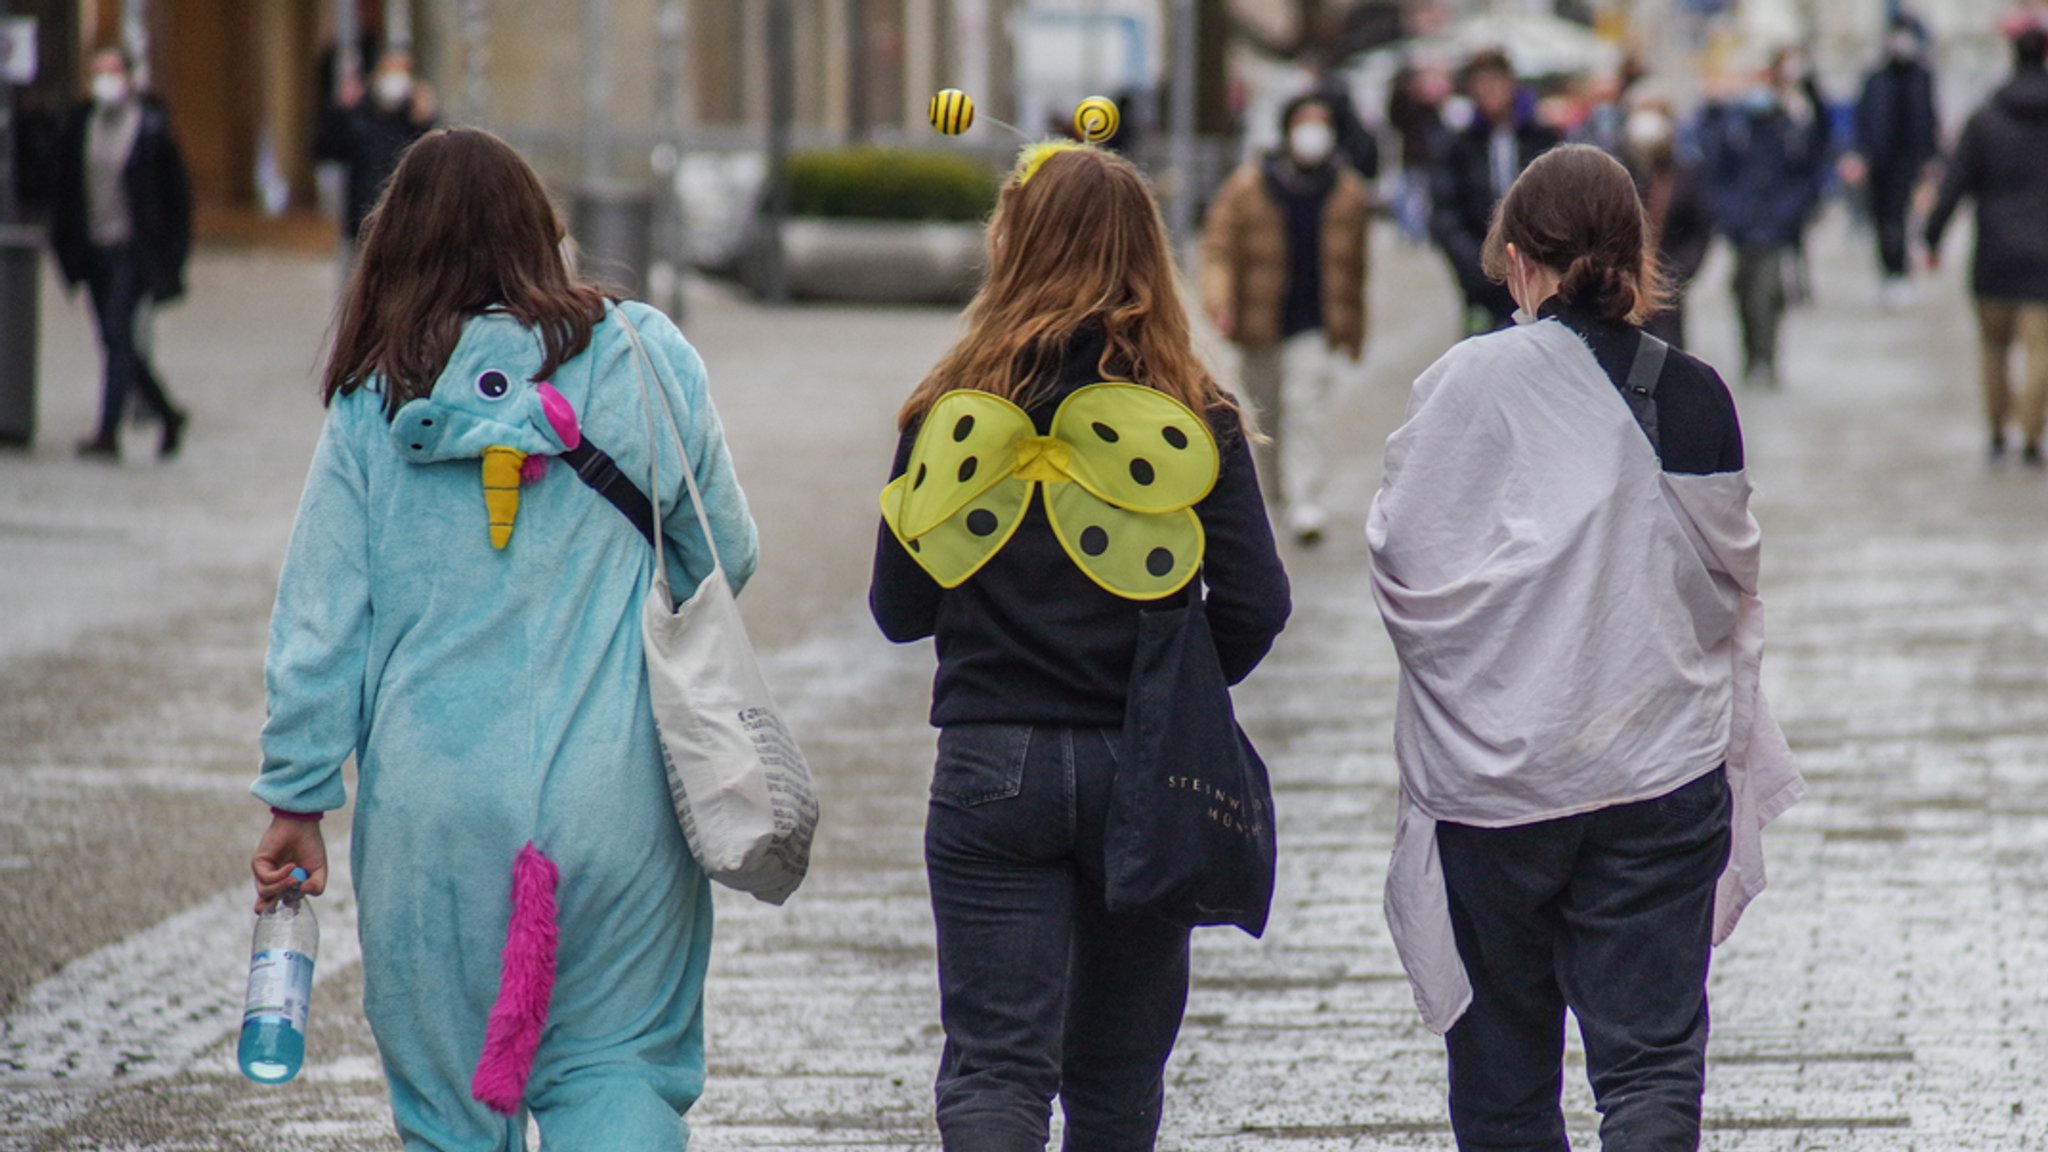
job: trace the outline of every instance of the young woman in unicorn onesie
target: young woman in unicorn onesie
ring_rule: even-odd
[[[648,537],[569,467],[606,452],[644,492],[652,446],[673,586],[693,588],[713,569],[668,427],[651,433],[625,317],[641,331],[703,495],[717,549],[735,589],[755,568],[756,536],[695,351],[662,315],[640,304],[618,304],[575,276],[562,256],[563,226],[537,176],[511,148],[485,132],[457,128],[425,136],[405,156],[367,227],[323,385],[328,411],[284,564],[271,629],[262,771],[252,790],[274,813],[252,861],[260,902],[282,894],[296,864],[316,895],[327,878],[319,816],[346,803],[342,763],[354,756],[358,789],[350,864],[358,903],[366,1014],[377,1038],[404,1147],[459,1152],[523,1148],[530,1113],[551,1151],[680,1149],[704,1076],[702,993],[710,947],[712,898],[674,818],[650,709],[639,620],[651,583]]]

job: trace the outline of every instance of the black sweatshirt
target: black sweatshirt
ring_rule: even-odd
[[[1187,603],[1187,590],[1152,603],[1123,599],[1097,586],[1071,561],[1051,531],[1041,493],[1035,495],[1016,534],[976,575],[951,591],[941,589],[883,524],[879,531],[869,599],[873,616],[888,639],[901,643],[934,636],[938,658],[930,720],[937,727],[981,722],[1115,728],[1122,723],[1141,610]],[[1207,589],[1209,619],[1223,671],[1233,685],[1247,676],[1269,650],[1291,611],[1289,582],[1275,547],[1247,442],[1234,412],[1224,408],[1208,414],[1223,458],[1218,482],[1196,509],[1207,536],[1202,580]],[[1093,328],[1076,334],[1054,382],[1030,414],[1041,435],[1048,434],[1057,405],[1076,389],[1098,381],[1103,335]],[[891,476],[901,475],[915,441],[916,426],[901,436]]]
[[[1726,386],[1714,369],[1695,357],[1673,347],[1655,393],[1659,456],[1665,473],[1701,475],[1739,471],[1744,467],[1743,443],[1734,402]],[[1642,338],[1641,329],[1623,322],[1602,320],[1563,304],[1554,295],[1539,308],[1541,318],[1561,322],[1581,338],[1611,381],[1626,381]]]

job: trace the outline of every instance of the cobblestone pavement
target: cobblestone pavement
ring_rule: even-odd
[[[1906,312],[1879,312],[1865,247],[1831,226],[1818,243],[1819,302],[1791,318],[1785,389],[1739,395],[1764,524],[1772,641],[1765,678],[1812,789],[1768,837],[1772,885],[1716,960],[1707,1146],[1738,1151],[2048,1149],[2048,600],[2034,576],[2048,569],[2048,477],[1982,461],[1969,318],[1953,273]],[[239,883],[261,816],[242,795],[261,709],[259,660],[270,580],[319,413],[304,397],[321,311],[288,301],[327,289],[323,268],[221,256],[202,267],[198,301],[165,321],[166,358],[200,410],[191,458],[168,468],[86,469],[58,450],[90,409],[77,388],[46,405],[51,448],[0,464],[0,593],[11,607],[0,638],[0,1149],[392,1148],[377,1063],[357,1009],[346,897],[330,896],[309,1067],[299,1084],[261,1090],[235,1075],[230,1054],[247,924]],[[924,723],[930,649],[885,646],[859,606],[892,404],[952,335],[950,316],[888,309],[770,312],[705,294],[690,317],[767,538],[765,574],[745,599],[776,684],[822,777],[829,820],[807,889],[780,911],[724,895],[710,1001],[711,1084],[692,1118],[699,1149],[936,1148],[928,1087],[940,1045],[918,836],[933,736]],[[1198,934],[1195,989],[1170,1081],[1164,1149],[1446,1149],[1441,1043],[1419,1026],[1380,918],[1378,894],[1391,835],[1393,658],[1369,599],[1359,525],[1409,381],[1450,339],[1446,280],[1434,255],[1380,244],[1373,358],[1330,412],[1338,532],[1318,551],[1292,554],[1297,619],[1239,703],[1276,779],[1283,853],[1278,906],[1264,942],[1219,930]],[[1700,352],[1723,365],[1734,355],[1719,270],[1694,306]],[[47,365],[74,376],[91,358],[81,321],[56,313]],[[1593,1144],[1590,1094],[1568,1076],[1566,1104],[1581,1144]],[[207,311],[209,287],[251,315]]]

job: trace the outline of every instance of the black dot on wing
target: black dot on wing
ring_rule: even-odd
[[[986,537],[995,533],[999,526],[997,516],[987,508],[975,509],[968,514],[965,523],[969,531],[978,537]]]
[[[911,539],[906,541],[906,545],[909,550],[914,553],[921,552],[921,542],[916,539]]]
[[[971,456],[963,460],[958,469],[957,478],[959,482],[965,483],[972,479],[978,468],[978,458]]]
[[[1140,485],[1149,486],[1155,481],[1155,470],[1148,460],[1138,456],[1130,462],[1129,468],[1132,478]]]
[[[956,422],[952,435],[955,442],[964,442],[972,433],[975,423],[975,418],[971,415],[964,415]]]
[[[1098,421],[1092,423],[1092,430],[1100,439],[1107,443],[1116,443],[1121,438],[1114,428],[1102,422]]]
[[[1163,578],[1173,571],[1175,563],[1174,555],[1168,549],[1161,547],[1152,550],[1147,556],[1145,562],[1146,570],[1155,577]]]
[[[1083,552],[1090,556],[1100,556],[1108,550],[1109,538],[1107,533],[1101,526],[1090,526],[1081,533],[1079,543]]]
[[[423,445],[416,443],[410,445],[411,449],[415,451],[423,451]]]
[[[1168,425],[1162,429],[1162,436],[1171,447],[1177,450],[1183,450],[1188,447],[1189,439],[1186,433],[1176,426]]]
[[[920,488],[925,481],[928,473],[928,469],[927,465],[920,463],[912,485],[913,489]]]

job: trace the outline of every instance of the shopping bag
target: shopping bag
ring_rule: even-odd
[[[803,881],[820,812],[812,775],[765,682],[723,569],[689,458],[665,392],[649,383],[658,374],[629,318],[617,311],[634,349],[649,429],[649,492],[653,514],[653,578],[642,619],[650,698],[677,818],[693,856],[713,880],[773,904],[783,903]],[[713,569],[681,604],[673,601],[665,563],[652,398],[659,395],[701,530],[713,557]]]
[[[1265,929],[1273,893],[1277,850],[1270,783],[1264,763],[1237,724],[1197,581],[1185,607],[1142,612],[1120,756],[1113,785],[1105,839],[1106,904],[1112,912],[1140,912],[1191,925],[1235,925],[1257,938]]]

